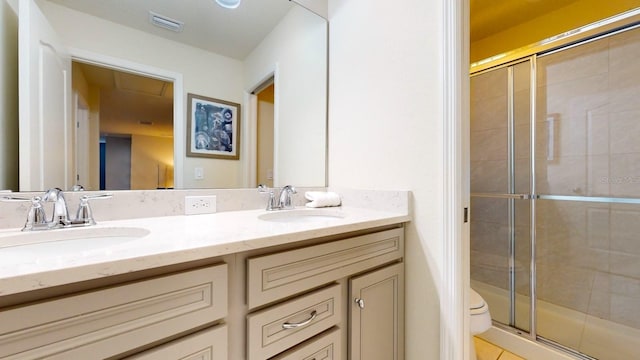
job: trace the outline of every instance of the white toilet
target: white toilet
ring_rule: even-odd
[[[477,360],[473,337],[473,336],[484,332],[491,327],[492,323],[488,305],[480,295],[474,290],[470,288],[470,330],[471,334],[470,345],[470,360]]]

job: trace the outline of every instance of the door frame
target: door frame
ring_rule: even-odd
[[[255,188],[257,185],[257,145],[258,101],[257,92],[263,89],[263,85],[267,83],[272,83],[274,87],[274,137],[273,160],[273,182],[274,186],[278,186],[278,147],[274,144],[278,144],[278,132],[276,131],[279,127],[279,91],[280,75],[279,62],[275,62],[265,70],[259,81],[253,84],[246,90],[244,99],[247,106],[245,112],[246,125],[243,136],[250,141],[245,141],[243,151],[250,155],[247,160],[243,165],[244,183],[246,187]]]
[[[442,261],[441,294],[440,299],[440,359],[464,360],[469,358],[469,346],[473,344],[469,329],[470,249],[470,226],[469,217],[470,209],[469,114],[470,110],[469,93],[469,4],[469,0],[442,1],[441,45],[442,55],[441,65],[442,83],[442,146],[443,154],[441,171],[443,176],[442,191],[442,250],[440,254]]]

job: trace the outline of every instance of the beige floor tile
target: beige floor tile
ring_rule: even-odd
[[[497,360],[503,351],[503,350],[495,345],[476,337],[474,337],[474,341],[476,349],[477,359],[480,360]]]
[[[507,351],[505,351],[500,355],[499,360],[525,360],[525,359]]]

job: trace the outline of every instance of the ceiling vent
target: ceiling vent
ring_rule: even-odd
[[[176,32],[182,32],[184,27],[184,23],[180,21],[172,19],[168,17],[149,11],[149,21],[154,25],[166,29]]]

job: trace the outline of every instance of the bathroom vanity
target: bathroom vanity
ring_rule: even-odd
[[[369,359],[403,359],[404,223],[410,220],[407,214],[355,208],[341,208],[321,216],[287,219],[287,215],[263,219],[264,210],[233,211],[207,215],[163,217],[103,222],[96,229],[145,228],[149,234],[103,251],[10,266],[0,266],[0,359],[99,359]]]

